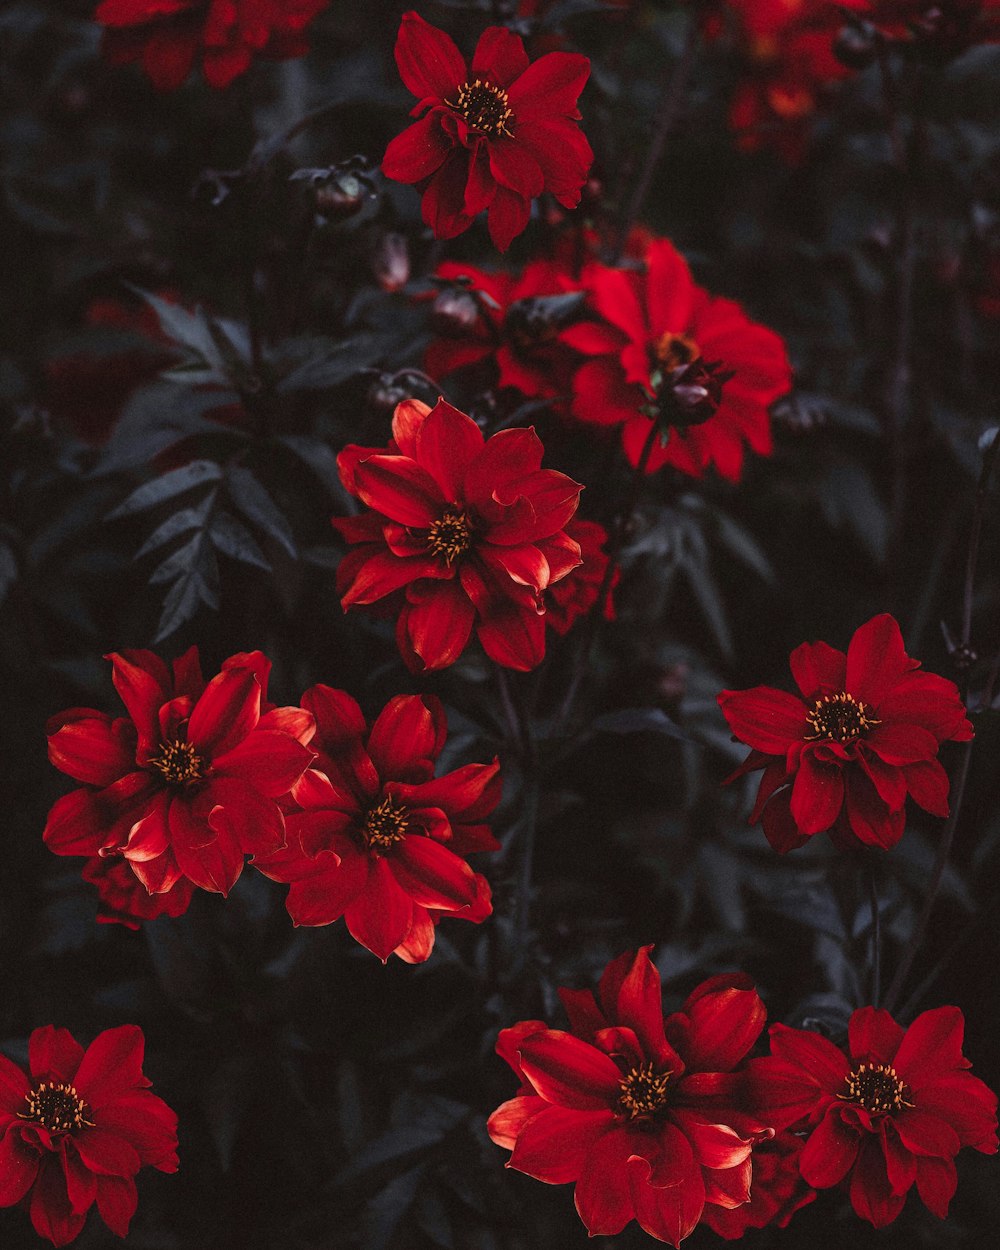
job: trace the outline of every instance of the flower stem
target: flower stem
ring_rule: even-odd
[[[868,865],[868,879],[871,914],[872,946],[872,1006],[879,1008],[881,993],[881,931],[879,900],[875,861],[871,859]]]

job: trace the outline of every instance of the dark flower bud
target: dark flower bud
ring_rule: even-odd
[[[391,293],[399,290],[405,286],[409,280],[411,269],[407,238],[398,232],[387,232],[381,236],[372,255],[371,262],[373,275],[381,290]]]
[[[469,291],[458,286],[449,286],[439,292],[432,305],[431,314],[431,322],[435,331],[441,335],[453,338],[461,338],[473,331],[479,321],[481,313],[476,300]]]
[[[356,175],[348,173],[314,185],[314,202],[317,214],[327,220],[343,219],[352,216],[359,211],[369,196],[369,192]]]
[[[704,423],[715,415],[721,402],[723,385],[734,376],[733,371],[724,371],[719,362],[707,362],[698,357],[692,361],[669,368],[655,369],[651,375],[654,397],[645,409],[646,413],[667,428],[673,426],[681,429]]]
[[[527,297],[510,304],[504,323],[504,334],[515,348],[525,350],[545,344],[556,338],[561,327],[573,319],[580,310],[585,299],[584,292],[571,292],[559,295]]]
[[[401,384],[397,374],[383,373],[375,378],[368,390],[366,397],[367,404],[381,415],[391,415],[400,403],[412,397],[412,389]]]
[[[833,48],[834,54],[841,63],[850,69],[863,70],[874,61],[878,53],[881,36],[876,27],[869,22],[858,20],[849,23],[840,30],[834,41]]]

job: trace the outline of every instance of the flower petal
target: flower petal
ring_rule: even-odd
[[[438,113],[432,112],[408,127],[390,141],[384,154],[381,168],[385,177],[406,184],[415,184],[432,175],[442,166],[452,149],[453,143],[442,127]]]
[[[471,906],[477,895],[476,875],[468,864],[432,838],[418,835],[406,836],[394,849],[387,861],[397,882],[415,902],[423,906],[452,911]]]
[[[793,783],[790,801],[790,810],[797,827],[803,835],[812,835],[826,831],[835,823],[843,805],[845,789],[842,771],[836,764],[821,762],[812,751],[804,751],[800,759],[800,764]]]
[[[472,60],[470,76],[483,78],[498,87],[507,88],[530,64],[521,38],[504,26],[491,26],[486,29],[479,38]]]
[[[462,499],[466,470],[485,446],[483,435],[475,421],[443,400],[439,401],[421,424],[416,436],[415,458],[422,468],[432,476],[446,500],[456,502]]]
[[[345,919],[349,932],[357,940],[385,963],[396,947],[405,939],[411,924],[413,908],[412,900],[397,883],[385,860],[380,858],[371,863],[366,890],[346,908]]]
[[[705,1187],[701,1169],[696,1163],[690,1145],[682,1134],[675,1130],[671,1135],[663,1134],[663,1154],[670,1159],[670,1183],[662,1186],[654,1183],[656,1170],[645,1157],[634,1155],[628,1160],[631,1198],[636,1217],[641,1227],[649,1234],[676,1247],[691,1233],[701,1217],[705,1203]]]
[[[91,1044],[82,1056],[74,1083],[81,1094],[92,1108],[99,1109],[103,1104],[131,1088],[147,1086],[150,1082],[143,1076],[144,1038],[141,1029],[134,1025],[125,1025],[104,1031]]]
[[[809,726],[806,717],[806,707],[798,697],[763,685],[743,691],[724,690],[718,697],[719,705],[735,737],[755,749],[773,755],[783,755],[792,744],[805,739]]]
[[[846,655],[823,642],[802,644],[791,653],[790,660],[791,671],[801,693],[807,702],[811,703],[826,695],[843,692],[846,687]]]
[[[898,624],[891,615],[884,613],[873,618],[856,630],[849,645],[847,654],[846,689],[859,700],[877,705],[881,697],[892,688],[903,674],[916,666],[916,662],[907,657]]]
[[[427,528],[436,520],[447,500],[430,474],[407,456],[375,454],[358,463],[355,472],[355,482],[359,498],[370,507],[402,525]]]
[[[73,1085],[77,1077],[81,1062],[84,1057],[84,1050],[66,1029],[49,1026],[44,1026],[33,1031],[29,1040],[29,1068],[33,1078]]]
[[[548,1105],[527,1122],[517,1137],[508,1166],[548,1183],[559,1184],[578,1180],[596,1143],[616,1122],[611,1110],[583,1111]]]
[[[199,753],[212,757],[231,751],[245,739],[256,726],[260,717],[261,688],[253,669],[249,668],[223,670],[210,682],[192,710],[188,726],[188,741],[198,749]]]
[[[815,1188],[829,1188],[839,1183],[855,1163],[861,1144],[861,1137],[857,1129],[850,1127],[843,1122],[839,1106],[832,1106],[808,1138],[800,1156],[800,1169],[805,1182]]]
[[[613,1235],[619,1233],[634,1215],[633,1202],[627,1163],[631,1152],[629,1135],[621,1129],[613,1129],[600,1137],[591,1147],[575,1189],[575,1207],[590,1235]]]
[[[621,1073],[609,1057],[594,1047],[567,1033],[556,1030],[537,1031],[523,1040],[520,1051],[520,1067],[526,1078],[542,1097],[559,1106],[579,1110],[603,1110],[615,1107],[621,1091]]]
[[[418,100],[430,99],[443,100],[454,94],[466,79],[466,66],[464,58],[450,36],[427,22],[414,11],[403,13],[395,47],[395,59],[404,84]]]

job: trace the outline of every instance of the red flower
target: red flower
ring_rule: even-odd
[[[752,1061],[749,1076],[752,1101],[774,1127],[799,1127],[809,1132],[799,1160],[802,1176],[814,1188],[828,1188],[846,1181],[855,1212],[880,1228],[896,1219],[915,1180],[920,1198],[937,1217],[945,1218],[958,1181],[953,1158],[964,1145],[986,1153],[997,1153],[997,1096],[968,1071],[970,1063],[962,1054],[964,1019],[958,1007],[943,1007],[923,1012],[905,1031],[886,1011],[866,1007],[854,1012],[849,1024],[849,1054],[818,1034],[774,1024],[770,1031],[772,1056]]]
[[[772,446],[768,406],[791,388],[790,368],[781,339],[772,331],[750,321],[735,302],[712,296],[695,285],[685,260],[666,239],[649,242],[644,271],[611,268],[595,262],[586,266],[581,277],[599,321],[583,322],[563,330],[561,340],[591,357],[575,374],[572,411],[578,419],[603,425],[622,424],[624,447],[631,463],[637,466],[654,422],[660,433],[648,458],[647,473],[669,464],[696,477],[712,464],[728,479],[739,480],[745,441],[759,454],[769,454]]]
[[[530,64],[521,39],[504,27],[489,27],[479,38],[470,69],[451,38],[412,11],[403,14],[394,54],[403,82],[418,101],[411,115],[424,115],[390,143],[381,166],[386,177],[421,187],[423,219],[438,238],[452,238],[466,230],[478,214],[486,209],[492,242],[503,252],[528,223],[531,201],[546,190],[568,209],[576,206],[594,154],[578,125],[577,100],[590,72],[587,57],[551,51]]]
[[[176,918],[187,911],[195,888],[188,879],[182,877],[166,892],[150,894],[136,876],[127,860],[104,858],[98,855],[87,861],[82,870],[83,879],[96,886],[98,894],[97,923],[118,923],[133,930],[139,930],[141,921],[154,919],[164,915]]]
[[[536,260],[527,265],[519,277],[509,273],[484,271],[459,262],[446,262],[437,269],[434,277],[451,282],[468,281],[468,291],[457,288],[444,292],[435,303],[434,323],[444,333],[427,348],[425,367],[434,379],[444,377],[460,368],[482,362],[495,364],[497,386],[515,388],[528,397],[552,397],[569,394],[573,356],[559,339],[559,330],[580,308],[584,300],[563,262],[556,260]]]
[[[165,894],[184,877],[195,887],[226,894],[240,875],[245,855],[271,852],[284,845],[284,820],[275,800],[287,794],[314,757],[305,745],[314,731],[312,716],[298,708],[275,708],[265,702],[270,662],[259,652],[232,656],[207,686],[202,677],[195,646],[169,667],[150,651],[132,651],[111,655],[114,683],[129,716],[116,719],[94,709],[70,709],[49,721],[49,758],[57,768],[85,784],[53,805],[43,837],[58,855],[123,856],[149,894]]]
[[[875,24],[885,34],[891,38],[915,43],[936,58],[946,60],[958,55],[977,43],[994,43],[1000,41],[1000,0],[938,0],[937,4],[926,0],[856,0],[852,6],[860,8],[860,15]]]
[[[804,844],[811,836],[829,830],[837,841],[891,848],[903,834],[907,793],[929,813],[948,816],[948,777],[936,756],[943,741],[969,741],[973,731],[955,684],[945,678],[921,671],[919,662],[906,655],[897,621],[882,613],[855,631],[846,655],[824,643],[804,643],[791,654],[790,665],[802,697],[764,686],[742,691],[723,691],[717,699],[735,737],[753,748],[749,757],[727,781],[759,769],[764,769],[750,824],[760,820],[773,849],[784,852]]]
[[[572,1031],[551,1030],[541,1021],[525,1021],[501,1032],[496,1048],[522,1081],[520,1093],[493,1112],[487,1127],[494,1142],[514,1151],[507,1165],[549,1183],[576,1182],[576,1208],[591,1235],[617,1235],[633,1217],[650,1235],[677,1245],[702,1221],[707,1203],[730,1209],[750,1201],[751,1149],[771,1132],[737,1108],[744,1078],[736,1071],[764,1026],[765,1008],[749,980],[741,975],[713,977],[696,988],[681,1010],[663,1019],[659,976],[644,949],[618,957],[605,971],[596,997],[587,991],[560,990]]]
[[[139,61],[156,88],[167,91],[179,87],[188,75],[200,48],[205,79],[214,88],[224,88],[249,68],[255,54],[278,60],[301,56],[308,50],[302,31],[330,0],[100,0],[94,19],[106,28],[106,52],[115,64]]]
[[[713,1204],[705,1206],[704,1220],[717,1234],[728,1240],[741,1239],[749,1228],[761,1228],[772,1224],[784,1229],[798,1210],[815,1200],[816,1194],[803,1180],[798,1166],[803,1143],[800,1138],[789,1132],[783,1132],[755,1147],[753,1153],[753,1173],[750,1202],[735,1208],[726,1208]]]
[[[65,1029],[48,1026],[34,1030],[29,1040],[29,1074],[0,1054],[0,1206],[12,1206],[26,1198],[35,1232],[60,1247],[77,1237],[95,1200],[102,1219],[116,1236],[125,1237],[138,1201],[134,1177],[144,1165],[169,1173],[177,1170],[176,1114],[148,1088],[151,1083],[142,1073],[144,1038],[139,1027],[128,1025],[102,1032],[85,1051]]]
[[[404,659],[413,671],[441,668],[455,663],[474,629],[487,654],[499,664],[524,671],[535,667],[545,655],[545,591],[581,563],[580,549],[563,528],[576,511],[581,486],[559,472],[540,469],[543,448],[533,429],[509,428],[485,440],[476,423],[441,399],[434,409],[411,399],[395,408],[392,440],[386,449],[347,446],[337,459],[345,488],[373,510],[359,517],[335,518],[333,524],[348,542],[360,545],[343,559],[336,575],[344,608],[371,604],[406,588],[396,638]]]
[[[582,563],[567,576],[549,589],[546,600],[546,623],[560,635],[565,635],[578,617],[588,614],[597,598],[607,570],[608,557],[602,548],[608,537],[603,527],[595,522],[575,518],[566,525],[566,535],[579,545]],[[613,574],[602,611],[605,620],[613,620],[615,616],[612,594],[621,576],[617,567]]]
[[[435,779],[435,762],[445,745],[447,728],[443,708],[434,696],[398,696],[390,701],[368,731],[361,709],[347,693],[320,684],[305,693],[302,704],[316,717],[318,758],[292,791],[299,810],[287,813],[288,847],[276,855],[255,860],[255,866],[273,879],[291,883],[286,906],[296,925],[327,925],[343,917],[352,936],[384,961],[394,952],[410,963],[427,960],[433,946],[435,922],[450,914],[479,923],[491,913],[489,886],[465,861],[467,854],[499,848],[485,821],[500,798],[499,764],[471,764]]]

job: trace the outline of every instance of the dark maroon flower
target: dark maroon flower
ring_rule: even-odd
[[[587,57],[554,51],[530,63],[520,38],[504,27],[489,27],[479,39],[470,68],[450,36],[411,11],[403,14],[396,45],[396,61],[403,81],[418,101],[412,115],[424,115],[390,143],[381,166],[386,177],[421,187],[423,219],[438,238],[451,238],[467,230],[478,213],[487,210],[490,236],[502,252],[529,222],[531,201],[546,190],[567,208],[575,207],[594,154],[578,125],[577,101],[591,69]]]
[[[706,1204],[703,1220],[719,1235],[728,1240],[740,1239],[749,1228],[761,1228],[772,1224],[781,1228],[786,1227],[796,1212],[816,1199],[816,1193],[802,1179],[798,1162],[804,1141],[790,1132],[783,1132],[755,1146],[752,1157],[753,1171],[749,1203],[729,1209],[715,1204]]]
[[[575,518],[566,525],[566,534],[580,546],[581,563],[563,579],[549,588],[546,600],[546,623],[560,635],[565,635],[579,617],[589,613],[595,602],[605,578],[609,558],[603,549],[608,534],[599,523]],[[602,611],[605,620],[615,619],[613,592],[620,578],[620,572],[616,567],[610,581]]]
[[[117,923],[134,930],[139,929],[142,921],[154,919],[164,915],[175,918],[187,912],[195,887],[187,878],[181,877],[167,892],[149,893],[125,858],[103,858],[98,855],[87,861],[82,870],[82,878],[97,888],[98,900],[97,923]]]
[[[922,1012],[905,1031],[886,1011],[865,1006],[851,1016],[847,1054],[820,1034],[775,1024],[771,1029],[771,1057],[751,1061],[748,1077],[752,1105],[773,1127],[798,1129],[808,1133],[799,1160],[801,1174],[809,1185],[821,1190],[845,1182],[856,1214],[880,1228],[896,1219],[914,1182],[923,1201],[938,1218],[945,1218],[958,1181],[953,1158],[964,1145],[988,1154],[997,1153],[997,1096],[967,1070],[972,1066],[962,1053],[964,1018],[959,1008],[948,1006]]]
[[[146,1165],[167,1173],[177,1171],[177,1116],[150,1088],[151,1083],[143,1074],[144,1037],[138,1026],[127,1025],[102,1032],[85,1051],[65,1029],[47,1026],[35,1030],[30,1037],[28,1074],[0,1054],[0,1207],[27,1202],[35,1232],[60,1247],[72,1242],[84,1226],[89,1209],[96,1203],[101,1218],[116,1236],[125,1237],[137,1205],[136,1174]]]
[[[824,643],[804,643],[791,654],[790,664],[801,695],[761,686],[745,691],[724,691],[717,698],[734,736],[753,750],[728,782],[755,770],[764,770],[750,824],[762,820],[765,835],[776,850],[783,852],[804,844],[811,836],[829,830],[838,841],[891,848],[903,834],[907,794],[932,815],[948,816],[948,776],[936,757],[943,741],[969,741],[973,732],[956,685],[944,678],[920,671],[920,663],[906,654],[897,621],[883,613],[856,630],[846,655]]]

